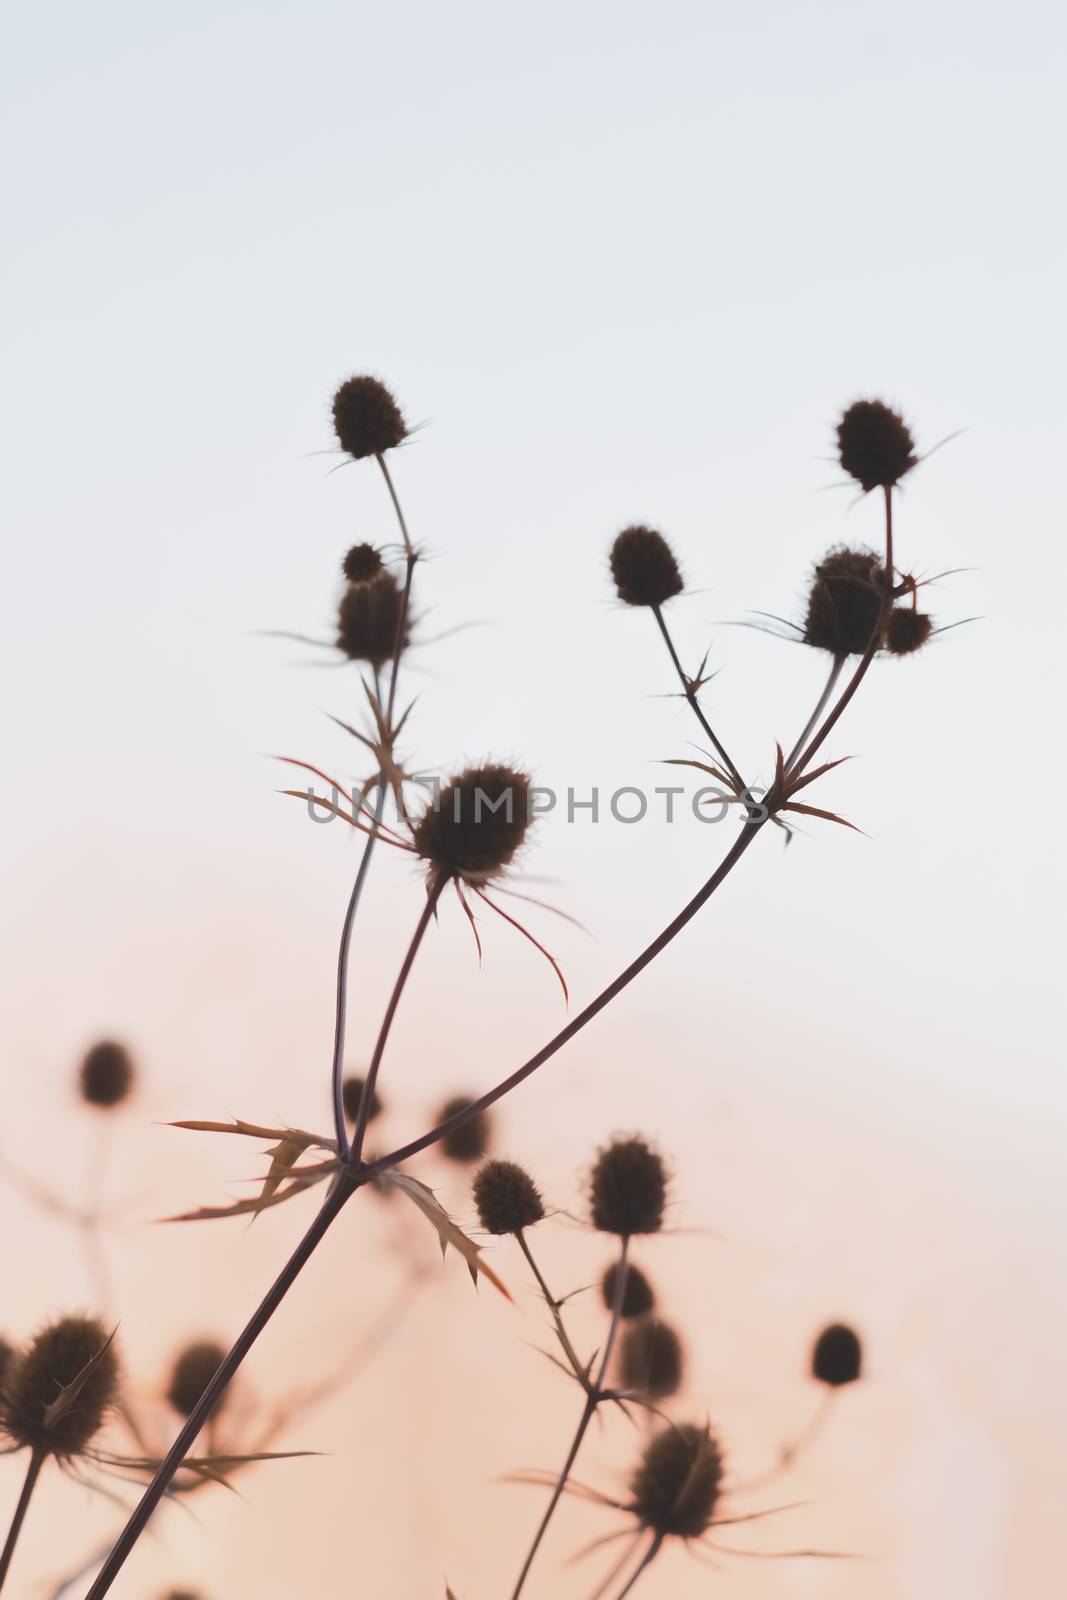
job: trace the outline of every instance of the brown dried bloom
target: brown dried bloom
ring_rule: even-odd
[[[676,559],[666,539],[656,530],[640,525],[626,527],[615,539],[610,556],[611,571],[619,597],[625,603],[634,606],[656,607],[683,591],[684,584]]]
[[[97,1319],[70,1315],[45,1327],[10,1365],[4,1385],[4,1429],[17,1445],[66,1459],[81,1453],[99,1430],[118,1392],[118,1360],[108,1333]]]
[[[190,1344],[180,1351],[174,1362],[166,1396],[169,1403],[180,1416],[189,1417],[195,1409],[200,1399],[225,1357],[227,1351],[217,1341],[201,1340]],[[214,1409],[218,1410],[227,1398],[224,1393]]]
[[[378,455],[401,444],[407,434],[405,422],[392,394],[379,380],[367,375],[358,375],[343,382],[334,395],[332,406],[334,428],[342,449],[356,460]]]
[[[346,1117],[353,1123],[357,1121],[365,1081],[363,1077],[358,1075],[350,1075],[344,1079],[342,1087],[343,1105]],[[372,1091],[368,1122],[373,1122],[380,1114],[383,1108],[383,1103],[376,1087]]]
[[[832,1388],[842,1387],[858,1380],[862,1370],[862,1347],[859,1337],[850,1326],[842,1324],[833,1324],[826,1327],[819,1335],[813,1348],[811,1365],[812,1375],[816,1380]]]
[[[473,1184],[473,1197],[482,1227],[493,1235],[519,1234],[545,1217],[544,1203],[536,1184],[523,1167],[509,1160],[493,1159],[485,1163],[476,1174]]]
[[[719,1445],[708,1428],[686,1424],[678,1426],[668,1425],[656,1433],[648,1443],[630,1484],[632,1498],[630,1508],[642,1524],[661,1537],[674,1536],[689,1540],[701,1537],[711,1524],[722,1492],[723,1462]]]
[[[378,669],[392,659],[396,648],[403,610],[403,595],[395,576],[387,569],[383,569],[378,577],[368,582],[350,585],[341,600],[338,613],[337,647],[351,660],[365,661]],[[410,643],[410,629],[406,623],[400,641],[401,651]]]
[[[886,575],[878,557],[871,550],[842,548],[830,551],[815,568],[810,594],[803,638],[806,643],[841,657],[866,651],[879,622]]]
[[[380,553],[374,546],[364,542],[352,546],[346,554],[342,563],[342,573],[349,584],[356,585],[367,583],[378,577],[383,572],[383,565]]]
[[[109,1110],[126,1100],[133,1086],[135,1074],[129,1053],[123,1045],[110,1040],[103,1040],[93,1045],[84,1057],[79,1070],[79,1090],[85,1102],[101,1110]]]
[[[906,606],[893,608],[887,621],[885,636],[885,647],[891,654],[899,656],[915,652],[927,642],[933,630],[933,621],[929,615]]]
[[[654,1292],[648,1277],[637,1267],[630,1263],[625,1282],[621,1312],[623,1318],[628,1319],[644,1315],[652,1310],[655,1302]],[[607,1268],[601,1281],[600,1290],[603,1304],[609,1311],[613,1309],[619,1268],[618,1263],[612,1262]]]
[[[681,1385],[683,1370],[683,1353],[680,1339],[673,1327],[661,1320],[649,1317],[635,1320],[625,1330],[620,1347],[620,1375],[623,1388],[655,1400],[661,1400],[677,1393]]]
[[[846,409],[837,428],[837,437],[840,463],[846,472],[860,483],[865,493],[877,487],[892,487],[917,464],[912,436],[901,415],[880,401],[862,400],[854,403]]]
[[[440,1141],[443,1154],[450,1159],[465,1164],[479,1160],[487,1154],[491,1131],[491,1120],[488,1112],[483,1110],[457,1129],[446,1134]],[[439,1124],[465,1110],[474,1103],[472,1097],[458,1095],[449,1099],[440,1109],[435,1120]]]
[[[662,1158],[640,1137],[616,1138],[599,1152],[591,1177],[591,1219],[596,1229],[625,1237],[658,1232],[662,1226],[666,1189],[666,1170]]]
[[[524,841],[531,820],[529,806],[530,779],[527,774],[503,763],[491,763],[466,769],[443,786],[436,798],[414,825],[413,836],[416,853],[440,873],[473,885],[483,885],[503,871],[511,862]]]

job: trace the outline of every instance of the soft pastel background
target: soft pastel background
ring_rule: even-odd
[[[258,1222],[158,1230],[155,1216],[231,1196],[260,1165],[256,1148],[165,1130],[168,1117],[237,1115],[325,1126],[334,946],[356,852],[278,796],[274,750],[359,766],[325,711],[354,715],[359,684],[321,652],[256,636],[269,627],[328,635],[340,554],[355,537],[392,537],[382,483],[370,466],[330,474],[329,394],[354,369],[383,374],[422,429],[394,465],[413,527],[434,553],[420,580],[421,648],[409,665],[418,758],[433,769],[486,750],[522,758],[559,788],[658,782],[693,736],[648,620],[613,605],[604,555],[624,520],[653,519],[677,542],[691,586],[673,613],[688,663],[712,646],[709,704],[744,767],[764,773],[818,690],[822,665],[799,647],[718,623],[754,608],[797,614],[810,561],[834,540],[877,538],[877,508],[836,485],[831,426],[843,402],[873,392],[903,405],[925,448],[963,429],[909,480],[900,513],[899,559],[924,571],[967,568],[929,593],[939,620],[981,616],[909,662],[880,662],[831,749],[859,756],[821,791],[869,834],[815,827],[788,851],[766,836],[706,914],[632,991],[502,1110],[499,1147],[529,1162],[555,1204],[577,1211],[591,1150],[613,1129],[646,1129],[672,1155],[676,1232],[640,1253],[690,1343],[686,1408],[715,1419],[740,1477],[758,1471],[811,1412],[807,1341],[828,1316],[853,1318],[868,1338],[869,1374],[792,1480],[743,1504],[806,1503],[731,1540],[762,1551],[808,1545],[866,1553],[863,1564],[736,1560],[717,1576],[674,1552],[646,1579],[646,1595],[994,1600],[1056,1592],[1061,1571],[1065,1313],[1060,833],[1064,450],[1062,141],[1067,35],[1059,9],[1041,4],[542,4],[44,4],[5,21],[4,475],[3,1155],[77,1198],[99,1134],[70,1093],[79,1052],[102,1031],[130,1041],[145,1081],[112,1137],[106,1194],[124,1218],[109,1244],[131,1380],[150,1398],[180,1337],[236,1328],[311,1214],[308,1200]],[[214,1600],[377,1593],[484,1600],[506,1593],[540,1500],[498,1475],[560,1459],[576,1396],[529,1346],[544,1336],[532,1298],[513,1311],[411,1233],[430,1279],[408,1297],[396,1212],[361,1200],[346,1215],[247,1366],[242,1407],[285,1395],[346,1360],[397,1290],[410,1304],[371,1365],[289,1436],[327,1458],[268,1467],[160,1523],[113,1591],[146,1600],[178,1581]],[[503,924],[487,928],[483,970],[451,906],[420,961],[383,1078],[396,1137],[417,1131],[445,1091],[488,1084],[561,1024],[562,1000],[547,969]],[[594,938],[534,913],[583,1002],[706,876],[730,828],[548,821],[528,866]],[[4,1331],[15,1337],[90,1294],[77,1240],[9,1187],[4,1200]],[[356,944],[351,1061],[365,1056],[420,897],[408,865],[382,855]],[[37,1598],[118,1524],[114,1507],[54,1483],[32,1514],[10,1592]],[[529,1593],[582,1596],[594,1571],[560,1563],[612,1517],[568,1506]],[[605,1258],[600,1242],[559,1221],[540,1236],[545,1266],[562,1289],[588,1282]],[[615,1421],[592,1439],[580,1475],[609,1488],[626,1472],[635,1440]],[[463,1174],[429,1158],[418,1168],[469,1219]],[[590,1344],[603,1330],[590,1302],[575,1311]],[[522,1265],[504,1248],[493,1259],[518,1290]]]

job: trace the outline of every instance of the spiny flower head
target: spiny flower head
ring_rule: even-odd
[[[491,1132],[491,1121],[488,1111],[482,1110],[457,1129],[449,1132],[440,1141],[443,1154],[450,1159],[463,1164],[468,1164],[481,1159],[487,1153]],[[450,1097],[440,1109],[435,1120],[439,1124],[464,1111],[474,1103],[473,1098],[465,1095]]]
[[[226,1351],[222,1345],[212,1340],[201,1340],[189,1344],[180,1351],[174,1362],[167,1390],[167,1401],[180,1416],[189,1417],[195,1409],[200,1399],[225,1357]],[[214,1409],[219,1409],[226,1398],[224,1393]]]
[[[401,620],[404,609],[402,591],[393,573],[384,567],[377,577],[367,582],[349,585],[341,600],[338,613],[337,647],[351,660],[364,661],[379,668],[392,659],[399,639],[401,651],[410,643],[410,629],[406,621],[400,635]]]
[[[124,1046],[112,1040],[102,1040],[93,1045],[86,1054],[79,1069],[79,1088],[81,1096],[85,1102],[101,1110],[110,1110],[125,1100],[131,1092],[135,1076],[134,1068],[128,1052]]]
[[[886,626],[884,643],[887,651],[898,656],[910,654],[921,648],[929,639],[933,630],[933,621],[931,617],[908,606],[897,607],[890,612]]]
[[[369,375],[357,375],[343,382],[334,395],[332,406],[334,429],[342,449],[356,460],[380,455],[402,443],[407,434],[406,424],[394,398],[384,384]]]
[[[619,533],[613,544],[610,557],[611,571],[619,597],[624,603],[634,606],[658,607],[681,592],[684,586],[677,562],[667,541],[658,531],[642,525],[632,525]]]
[[[346,554],[342,563],[342,572],[347,582],[352,585],[368,583],[378,577],[383,570],[382,558],[376,547],[364,542],[352,546]]]
[[[812,1375],[818,1381],[832,1388],[842,1387],[858,1380],[862,1370],[862,1348],[860,1338],[850,1326],[843,1324],[831,1324],[820,1333],[813,1347],[811,1365]]]
[[[432,804],[415,823],[413,837],[416,852],[439,873],[475,885],[484,884],[507,868],[524,842],[530,822],[530,778],[525,772],[499,762],[465,769],[443,786]]]
[[[815,568],[809,598],[803,638],[805,642],[839,657],[863,653],[868,647],[881,617],[885,571],[874,551],[841,547],[830,551]]]
[[[837,438],[840,463],[844,470],[860,483],[865,493],[877,487],[890,488],[917,464],[912,435],[900,414],[877,399],[853,402],[845,411],[837,427]]]
[[[621,1314],[624,1320],[645,1315],[652,1310],[655,1302],[654,1291],[648,1278],[637,1266],[629,1264],[624,1287]],[[602,1277],[600,1288],[601,1298],[606,1309],[612,1310],[614,1306],[619,1267],[617,1262],[611,1262]]]
[[[545,1215],[543,1199],[534,1181],[522,1166],[509,1160],[491,1159],[478,1170],[473,1183],[473,1197],[482,1227],[492,1235],[518,1234],[542,1220]]]
[[[708,1428],[687,1424],[666,1426],[653,1435],[632,1478],[630,1508],[643,1525],[659,1535],[695,1539],[704,1534],[712,1522],[722,1492],[723,1462],[720,1447]]]
[[[615,1139],[599,1152],[591,1174],[591,1219],[596,1229],[625,1237],[658,1232],[662,1227],[667,1181],[664,1160],[643,1138],[633,1136]]]
[[[357,1120],[365,1081],[363,1077],[358,1075],[350,1075],[345,1078],[342,1085],[343,1107],[347,1118],[353,1123]],[[372,1091],[368,1122],[373,1122],[380,1114],[383,1108],[383,1103],[376,1087]]]
[[[671,1325],[654,1317],[643,1317],[630,1323],[624,1331],[620,1346],[620,1375],[623,1388],[655,1400],[665,1399],[678,1392],[682,1382],[683,1366],[683,1352],[679,1336]]]
[[[4,1430],[18,1444],[65,1459],[82,1453],[102,1425],[118,1391],[118,1361],[114,1346],[101,1322],[91,1317],[69,1316],[47,1325],[11,1363],[4,1384]]]

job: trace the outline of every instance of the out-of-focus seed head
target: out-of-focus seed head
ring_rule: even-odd
[[[393,658],[404,609],[402,591],[394,575],[384,567],[379,575],[368,582],[350,585],[341,600],[338,613],[337,647],[351,660],[368,662],[372,667],[380,667]],[[410,644],[410,629],[406,620],[400,638],[401,652]]]
[[[413,839],[417,854],[439,873],[476,885],[485,883],[508,867],[524,842],[530,823],[530,778],[525,772],[499,762],[466,769],[446,783],[414,826]]]
[[[623,1318],[628,1319],[645,1315],[653,1309],[655,1301],[653,1288],[647,1276],[635,1265],[629,1264],[624,1287],[621,1314]],[[609,1311],[613,1309],[619,1269],[618,1263],[612,1262],[607,1268],[601,1281],[600,1290],[603,1304]]]
[[[487,1110],[479,1112],[459,1128],[446,1134],[440,1141],[442,1153],[450,1159],[463,1164],[468,1164],[481,1159],[487,1153],[491,1135],[491,1119]],[[472,1097],[459,1095],[450,1098],[439,1110],[434,1121],[439,1124],[465,1110],[474,1103]]]
[[[363,1077],[358,1075],[350,1075],[345,1078],[342,1085],[342,1095],[344,1111],[349,1121],[355,1123],[357,1119],[365,1081]],[[372,1091],[368,1120],[368,1124],[374,1121],[380,1114],[384,1106],[376,1086]]]
[[[620,532],[613,543],[610,558],[611,573],[620,599],[625,603],[634,606],[660,606],[683,590],[683,580],[675,557],[667,541],[658,531],[642,525],[633,525]]]
[[[86,1054],[79,1069],[79,1091],[84,1102],[100,1110],[111,1110],[128,1098],[134,1085],[135,1073],[131,1058],[126,1048],[116,1041],[102,1040],[93,1045]]]
[[[517,1234],[541,1221],[545,1215],[544,1203],[537,1185],[523,1167],[509,1160],[491,1159],[480,1168],[473,1181],[473,1197],[482,1227],[492,1235]]]
[[[376,547],[364,542],[352,546],[345,555],[342,565],[342,572],[349,585],[361,585],[372,581],[381,575],[383,568],[382,558]]]
[[[810,591],[803,638],[806,643],[840,657],[865,652],[879,623],[885,572],[877,556],[871,550],[842,548],[830,551],[815,568]]]
[[[682,1346],[678,1334],[669,1324],[657,1318],[649,1317],[635,1320],[626,1327],[620,1345],[620,1376],[623,1388],[655,1400],[665,1399],[677,1393],[681,1386],[684,1362]]]
[[[214,1340],[201,1340],[189,1344],[180,1351],[174,1362],[166,1394],[167,1401],[180,1416],[189,1417],[224,1359],[227,1350]],[[218,1411],[226,1401],[225,1392],[212,1410]]]
[[[843,1324],[833,1324],[826,1327],[816,1339],[812,1352],[811,1366],[812,1376],[818,1381],[832,1388],[842,1387],[859,1380],[862,1369],[862,1348],[860,1339],[852,1328]]]
[[[933,621],[929,615],[907,607],[896,607],[890,612],[885,631],[885,647],[891,654],[899,656],[913,653],[922,647],[930,638],[933,628]]]
[[[917,464],[912,435],[900,414],[879,400],[861,400],[849,405],[836,428],[840,465],[868,492],[877,487],[892,487]]]
[[[668,1425],[653,1435],[632,1478],[630,1508],[642,1525],[661,1535],[694,1540],[704,1534],[712,1521],[722,1493],[723,1463],[720,1447],[708,1428],[687,1424],[676,1426]]]
[[[201,1597],[191,1591],[181,1590],[175,1590],[168,1593],[164,1600],[201,1600]]]
[[[119,1388],[118,1358],[107,1331],[97,1319],[81,1316],[67,1316],[45,1327],[10,1364],[4,1385],[3,1428],[17,1445],[52,1454],[63,1459],[81,1454],[103,1424]]]
[[[335,393],[332,405],[334,427],[341,448],[356,460],[380,455],[402,443],[408,431],[402,415],[392,394],[379,380],[367,375],[359,375],[346,380]]]
[[[667,1184],[666,1169],[661,1156],[641,1137],[616,1138],[599,1152],[591,1174],[591,1219],[595,1229],[625,1237],[658,1232],[662,1226]]]

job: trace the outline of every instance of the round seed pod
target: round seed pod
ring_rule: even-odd
[[[815,568],[810,591],[803,638],[806,643],[840,657],[864,653],[881,617],[885,572],[874,552],[862,549],[838,548],[829,552]]]
[[[610,556],[611,572],[620,600],[632,606],[657,607],[683,591],[684,584],[676,559],[667,541],[658,531],[642,525],[632,525],[619,533],[613,544]]]
[[[359,375],[351,378],[340,385],[333,398],[332,409],[334,428],[342,449],[356,460],[379,455],[401,444],[407,435],[406,424],[393,396],[379,380],[367,375]]]
[[[491,1131],[491,1121],[488,1111],[479,1112],[459,1128],[445,1135],[440,1141],[442,1153],[450,1159],[463,1164],[469,1164],[485,1156],[489,1147]],[[465,1110],[474,1103],[473,1097],[458,1095],[447,1100],[437,1113],[435,1123],[440,1123]]]
[[[842,1387],[858,1380],[862,1370],[862,1348],[860,1339],[852,1328],[843,1324],[833,1324],[826,1327],[819,1335],[814,1344],[811,1361],[812,1376],[818,1381],[832,1388]]]
[[[473,1197],[482,1227],[492,1235],[518,1234],[543,1219],[545,1215],[543,1199],[535,1183],[523,1167],[511,1161],[491,1158],[478,1170],[473,1183]]]
[[[666,1170],[662,1159],[644,1139],[636,1136],[616,1139],[599,1151],[591,1176],[591,1220],[596,1229],[626,1237],[657,1232],[661,1229],[666,1195]]]
[[[921,648],[929,640],[933,627],[933,621],[929,615],[907,607],[895,607],[889,614],[885,635],[885,647],[891,654],[899,656],[910,654]]]
[[[699,1538],[711,1524],[721,1496],[724,1469],[720,1447],[708,1428],[686,1424],[678,1426],[668,1425],[653,1435],[630,1482],[631,1499],[630,1508],[642,1525],[660,1535],[692,1539]]]
[[[635,1265],[630,1264],[627,1273],[621,1310],[622,1318],[629,1319],[645,1315],[653,1309],[655,1301],[653,1288],[647,1276]],[[600,1290],[604,1306],[609,1311],[613,1310],[618,1276],[618,1263],[612,1262],[607,1268],[601,1281]]]
[[[337,646],[349,660],[364,661],[375,667],[380,667],[393,658],[404,608],[402,591],[394,575],[384,567],[377,577],[368,582],[350,585],[341,600],[338,612]],[[400,639],[401,652],[410,644],[410,628],[406,619]]]
[[[415,823],[412,837],[417,852],[436,872],[477,885],[489,881],[509,865],[524,842],[531,819],[529,807],[530,776],[505,764],[491,763],[466,769],[443,786],[435,800]]]
[[[352,546],[346,554],[342,563],[342,572],[348,583],[354,585],[368,583],[380,576],[383,570],[383,565],[380,553],[374,546],[364,542]]]
[[[52,1454],[63,1459],[81,1454],[101,1427],[118,1391],[118,1359],[106,1329],[97,1319],[71,1315],[46,1326],[11,1363],[4,1383],[4,1429],[17,1445]],[[69,1403],[57,1405],[67,1390]]]
[[[179,1415],[187,1418],[192,1414],[205,1390],[220,1366],[227,1352],[220,1343],[210,1340],[192,1342],[180,1351],[174,1362],[166,1394],[167,1401]],[[220,1410],[226,1398],[225,1391],[212,1410]]]
[[[877,487],[892,487],[917,464],[912,435],[899,413],[877,400],[861,400],[849,405],[836,428],[840,463],[843,469],[861,485],[865,493]]]
[[[350,1075],[343,1080],[342,1093],[344,1112],[349,1121],[355,1123],[358,1117],[365,1081],[363,1077],[358,1075]],[[372,1092],[368,1124],[374,1121],[380,1114],[384,1106],[376,1086]]]
[[[620,1345],[620,1375],[622,1387],[654,1400],[665,1399],[677,1393],[681,1386],[683,1371],[683,1352],[679,1336],[669,1324],[659,1319],[648,1317],[635,1320],[625,1328]]]
[[[126,1048],[115,1041],[103,1040],[93,1045],[86,1054],[79,1069],[79,1089],[82,1099],[88,1104],[100,1110],[110,1110],[127,1099],[133,1087],[135,1075],[133,1064]]]

